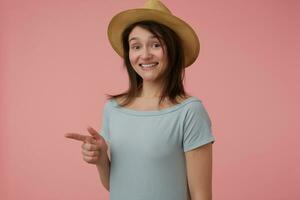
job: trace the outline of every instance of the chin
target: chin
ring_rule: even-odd
[[[153,82],[157,79],[156,78],[144,77],[142,77],[143,81],[151,82],[152,80]]]

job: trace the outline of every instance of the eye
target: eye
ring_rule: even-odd
[[[153,43],[153,47],[156,48],[161,46],[160,43]]]
[[[131,49],[136,50],[137,50],[141,47],[137,45],[133,45],[135,46],[131,46]]]

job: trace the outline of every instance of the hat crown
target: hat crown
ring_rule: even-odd
[[[108,28],[107,33],[111,44],[115,51],[122,57],[124,57],[123,41],[122,39],[124,30],[131,25],[138,22],[151,20],[164,25],[168,27],[176,33],[181,41],[184,57],[184,67],[188,67],[195,61],[198,56],[200,48],[200,44],[197,35],[191,26],[187,23],[178,17],[172,14],[172,13],[161,1],[157,0],[147,0],[143,7],[139,8],[125,10],[120,12],[113,17],[110,22]]]
[[[164,12],[169,14],[173,14],[171,12],[161,1],[157,0],[150,0],[145,3],[143,8],[150,9],[152,9]]]

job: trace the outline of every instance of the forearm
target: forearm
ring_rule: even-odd
[[[107,190],[108,192],[110,188],[109,189],[110,173],[110,163],[109,159],[107,155],[105,155],[103,159],[103,160],[100,161],[99,164],[96,164],[100,179],[103,185]]]
[[[210,192],[202,192],[204,193],[192,194],[191,196],[191,200],[212,200],[212,193]]]
[[[212,200],[212,197],[200,197],[198,198],[193,198],[190,200]]]

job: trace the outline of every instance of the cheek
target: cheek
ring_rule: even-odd
[[[157,57],[161,58],[160,59],[165,61],[167,56],[166,56],[164,51],[162,49],[157,53]]]
[[[164,63],[165,65],[168,61],[167,55],[163,52],[160,54],[160,58]]]
[[[130,53],[129,51],[129,58],[130,62],[134,64],[137,60],[137,55],[133,53]]]

